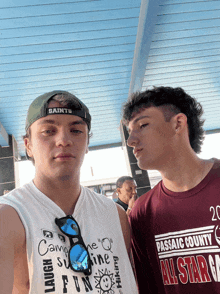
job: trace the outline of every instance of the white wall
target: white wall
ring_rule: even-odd
[[[219,134],[214,134],[206,135],[205,138],[202,148],[202,152],[199,155],[200,158],[206,159],[215,158],[219,158],[220,160],[220,134],[218,133]]]
[[[85,157],[84,162],[81,169],[81,181],[82,185],[89,185],[112,182],[116,181],[119,177],[124,175],[128,175],[124,153],[123,149],[120,147],[115,147],[117,148],[112,148],[94,151],[90,151]],[[20,161],[19,164],[19,168],[20,186],[30,181],[34,178],[35,170],[33,164],[29,161]]]

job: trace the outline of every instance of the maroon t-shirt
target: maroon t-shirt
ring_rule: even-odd
[[[220,293],[220,163],[216,161],[213,167],[205,178],[194,188],[185,192],[172,192],[165,188],[162,181],[150,191],[139,198],[136,202],[135,206],[130,214],[130,222],[132,229],[132,249],[139,290],[140,294],[155,293],[172,293],[185,294],[194,293],[199,294]]]

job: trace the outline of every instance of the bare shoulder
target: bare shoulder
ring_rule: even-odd
[[[7,246],[7,247],[12,249],[11,246],[14,246],[14,249],[18,249],[21,246],[25,244],[25,230],[23,225],[18,214],[15,209],[8,205],[2,204],[0,206],[0,246]]]
[[[7,205],[0,205],[0,281],[2,293],[12,293],[12,290],[14,282],[14,268],[15,262],[18,256],[24,251],[26,239],[25,238],[25,230],[23,225],[15,209]]]
[[[120,222],[123,234],[126,247],[129,254],[130,254],[130,238],[131,240],[130,226],[129,224],[127,215],[125,211],[121,206],[116,203],[117,208],[120,220]]]
[[[24,227],[22,223],[18,214],[14,208],[8,205],[2,204],[0,204],[0,227],[1,225],[0,235],[12,235],[9,233],[14,232],[14,233],[11,237],[11,238],[16,237],[23,237],[21,236],[25,237],[25,232]],[[24,233],[24,235],[22,234],[23,233]]]

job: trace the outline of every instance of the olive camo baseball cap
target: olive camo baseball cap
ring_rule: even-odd
[[[66,91],[58,90],[46,93],[42,95],[41,95],[34,100],[29,107],[26,120],[26,124],[25,129],[27,133],[28,128],[36,121],[39,119],[48,115],[55,114],[66,114],[75,115],[80,117],[86,122],[88,126],[88,130],[90,131],[91,125],[91,118],[88,107],[74,95]],[[67,102],[67,106],[62,107],[58,107],[48,108],[48,105],[50,101],[54,96],[58,95],[62,95],[62,94],[66,96],[68,101]]]

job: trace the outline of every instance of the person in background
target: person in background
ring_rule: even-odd
[[[10,190],[4,190],[3,192],[3,196],[4,195],[10,192]]]
[[[156,87],[132,95],[124,106],[123,113],[123,121],[127,125],[129,134],[127,144],[131,146],[140,168],[146,170],[158,170],[162,176],[162,180],[150,191],[138,198],[129,216],[132,232],[132,250],[139,291],[140,294],[151,293],[174,294],[220,293],[220,232],[219,228],[220,220],[219,216],[220,198],[220,163],[218,159],[203,160],[197,155],[201,150],[204,135],[202,113],[202,106],[181,88],[163,87]]]
[[[118,196],[116,203],[120,205],[124,208],[125,211],[129,211],[128,213],[130,213],[131,208],[132,210],[135,201],[137,197],[137,186],[136,182],[132,177],[128,176],[123,176],[119,178],[116,183],[116,189]],[[130,206],[129,204],[130,201]]]
[[[114,202],[80,185],[80,170],[85,155],[88,151],[89,135],[91,127],[91,117],[88,109],[84,103],[71,93],[64,91],[53,91],[37,97],[31,104],[28,111],[26,123],[26,133],[24,140],[27,155],[34,163],[36,172],[33,181],[0,197],[0,292],[6,294],[77,293],[120,293],[137,294],[136,284],[128,255],[130,251],[130,230],[126,213],[121,207],[117,207]]]

